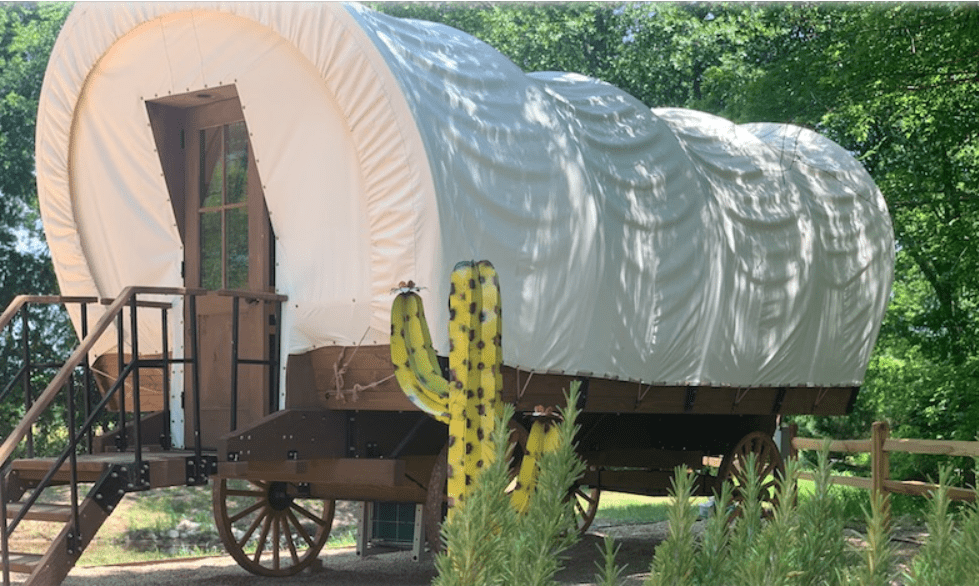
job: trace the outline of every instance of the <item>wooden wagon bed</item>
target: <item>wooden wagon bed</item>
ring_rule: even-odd
[[[721,385],[670,385],[598,378],[586,373],[574,375],[525,371],[504,365],[503,372],[504,384],[503,399],[514,405],[517,411],[532,411],[536,405],[561,406],[570,383],[575,380],[587,381],[583,409],[585,413],[727,415],[771,415],[794,414],[841,415],[851,411],[859,386],[811,386],[805,385],[737,387]],[[336,410],[414,410],[394,380],[388,346],[343,347],[333,346],[318,349],[303,355],[291,357],[289,368],[299,386],[314,386],[323,406]]]

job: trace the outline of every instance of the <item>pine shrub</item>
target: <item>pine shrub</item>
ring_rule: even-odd
[[[513,409],[508,404],[492,436],[495,458],[477,479],[471,493],[442,525],[443,551],[434,560],[438,574],[433,583],[437,586],[544,586],[552,583],[563,562],[561,554],[578,540],[572,500],[568,492],[584,471],[584,464],[576,455],[574,439],[578,428],[578,383],[572,383],[567,398],[567,405],[561,412],[562,419],[558,424],[560,445],[557,451],[542,455],[539,464],[539,479],[527,512],[519,515],[512,505],[506,489],[510,481],[509,431],[506,423],[512,417]]]

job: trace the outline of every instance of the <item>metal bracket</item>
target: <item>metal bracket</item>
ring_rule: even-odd
[[[127,487],[133,485],[130,470],[131,466],[121,465],[115,465],[105,471],[99,481],[91,490],[89,494],[95,503],[107,513],[111,513],[127,492]]]
[[[118,452],[123,452],[127,450],[129,445],[127,431],[126,427],[122,427],[114,439],[115,446]]]
[[[643,384],[642,381],[639,381],[639,388],[635,405],[635,408],[638,409],[645,398],[653,387],[653,383],[651,383],[645,387],[645,391],[643,388]]]
[[[575,379],[580,383],[578,398],[576,407],[580,411],[584,411],[587,404],[590,378],[580,376]]]
[[[736,406],[737,407],[751,389],[750,387],[739,387],[736,392],[735,398],[732,407],[732,412]]]
[[[347,413],[346,438],[346,447],[347,453],[346,457],[351,458],[357,457],[357,448],[356,444],[357,434],[357,424],[356,415],[352,412]]]
[[[210,476],[217,473],[217,455],[201,455],[199,462],[196,456],[190,456],[185,459],[186,467],[187,486],[192,486],[207,485]]]
[[[778,393],[777,391],[776,397],[773,403],[772,414],[780,414],[783,402],[785,397],[787,393],[787,388],[783,386],[778,388]]]
[[[127,486],[127,491],[141,491],[151,489],[150,476],[150,463],[143,461],[138,468],[134,465],[123,468],[128,469],[129,479]]]
[[[695,403],[697,394],[699,387],[698,385],[692,385],[687,387],[685,396],[684,401],[684,412],[688,413],[692,411]]]
[[[66,542],[66,548],[69,556],[76,559],[81,555],[81,536],[77,526],[72,525],[68,530]]]
[[[820,387],[817,393],[817,396],[814,403],[812,409],[814,413],[822,401],[828,393],[830,389],[829,387]]]
[[[852,387],[851,392],[850,398],[849,398],[846,410],[847,413],[851,413],[855,407],[856,401],[860,387],[856,386],[857,387]]]

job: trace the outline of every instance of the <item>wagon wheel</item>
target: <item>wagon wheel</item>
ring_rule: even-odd
[[[589,487],[581,485],[576,485],[571,489],[569,497],[575,499],[574,506],[575,521],[578,532],[583,535],[592,524],[596,516],[599,505],[601,490],[597,487]]]
[[[574,499],[572,510],[575,518],[574,523],[579,534],[583,535],[592,524],[596,516],[599,504],[601,491],[598,487],[590,487],[575,483],[569,490],[567,500]],[[524,451],[529,434],[527,429],[518,423],[511,421],[511,427],[519,449],[514,449],[513,467],[515,471],[519,470],[523,449]]]
[[[784,464],[777,446],[772,438],[763,432],[752,432],[741,439],[723,459],[718,472],[718,482],[729,481],[733,484],[732,498],[737,511],[741,511],[744,504],[743,488],[750,473],[761,480],[759,496],[764,516],[771,516],[777,504],[777,484],[784,474]],[[748,464],[748,454],[755,454],[755,470],[750,470]]]
[[[439,553],[442,549],[440,531],[442,521],[447,513],[447,456],[448,444],[446,444],[436,458],[427,489],[426,500],[423,511],[423,525],[426,542],[433,553]]]
[[[228,553],[246,570],[257,575],[279,577],[294,575],[313,563],[329,537],[335,510],[335,501],[317,499],[302,495],[296,483],[222,478],[215,484],[212,494],[212,509],[220,537]]]
[[[448,468],[447,459],[448,443],[442,449],[436,459],[430,478],[427,490],[423,516],[423,523],[426,541],[431,551],[437,553],[441,551],[442,547],[440,534],[441,524],[447,513],[447,472]],[[516,439],[516,445],[513,455],[513,467],[518,470],[523,448],[526,444],[527,438],[527,431],[523,426],[512,420],[509,424],[512,438]]]
[[[441,552],[440,526],[447,512],[446,490],[447,474],[447,444],[437,457],[429,482],[423,520],[426,540],[432,552]],[[590,526],[594,520],[597,512],[600,498],[600,488],[576,485],[569,490],[569,498],[575,498],[573,511],[575,516],[575,524],[579,533],[583,534]],[[522,454],[527,442],[528,431],[520,424],[512,420],[509,425],[511,430],[511,436],[517,441],[514,449],[512,467],[514,471],[519,470]],[[512,490],[512,486],[507,490]]]

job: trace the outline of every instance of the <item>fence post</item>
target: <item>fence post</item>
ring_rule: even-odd
[[[798,459],[799,454],[798,450],[795,446],[794,441],[798,434],[798,423],[791,423],[788,427],[788,452],[790,456],[794,459]]]
[[[884,450],[884,444],[889,435],[889,426],[886,422],[880,421],[874,423],[872,427],[871,458],[872,491],[874,496],[880,498],[885,511],[888,511],[888,525],[890,524],[889,513],[889,495],[884,484],[889,478],[889,453]]]

